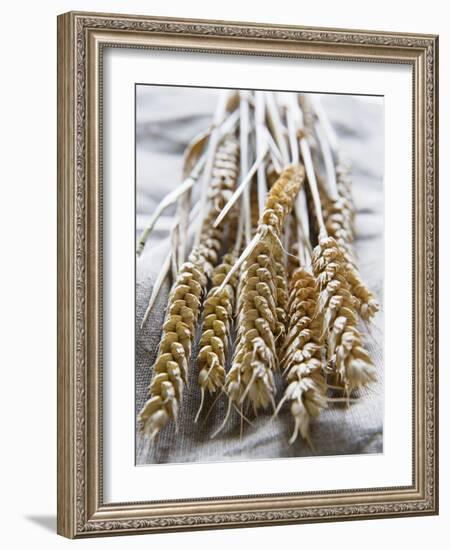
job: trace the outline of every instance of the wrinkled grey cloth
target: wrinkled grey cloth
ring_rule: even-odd
[[[177,431],[173,422],[163,429],[155,442],[151,443],[136,432],[136,464],[177,463],[240,460],[325,455],[380,453],[383,447],[383,307],[366,337],[366,345],[378,369],[378,382],[359,393],[359,400],[348,407],[341,403],[332,403],[311,425],[311,439],[314,448],[309,447],[300,437],[290,446],[288,441],[294,427],[288,406],[273,420],[271,411],[261,414],[247,426],[234,411],[226,427],[214,439],[210,437],[221,423],[225,415],[227,403],[224,395],[213,404],[212,398],[207,398],[201,419],[194,425],[194,418],[200,403],[195,345],[189,373],[189,381],[180,411]],[[137,89],[136,161],[137,165],[136,231],[138,237],[161,198],[180,184],[183,153],[189,141],[210,124],[217,99],[217,90],[139,85]],[[384,160],[383,137],[383,100],[345,96],[323,96],[322,102],[340,139],[342,147],[352,162],[354,183],[353,190],[357,211],[355,244],[362,276],[383,304],[384,245],[383,226],[383,172]],[[136,361],[135,366],[136,414],[144,404],[160,337],[170,283],[165,283],[144,327],[140,328],[155,279],[169,250],[169,232],[174,209],[170,208],[160,220],[136,266]],[[279,375],[277,401],[282,397],[283,381]]]

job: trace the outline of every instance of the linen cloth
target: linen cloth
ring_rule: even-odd
[[[227,400],[223,394],[212,406],[213,398],[207,398],[200,420],[195,425],[194,418],[200,404],[200,391],[197,384],[198,368],[195,360],[197,349],[195,343],[189,373],[189,385],[185,390],[176,430],[172,421],[159,434],[155,445],[144,439],[136,426],[136,464],[175,463],[260,459],[322,455],[345,455],[383,452],[383,284],[384,262],[383,206],[384,126],[382,98],[369,98],[339,95],[323,95],[322,101],[345,152],[352,164],[353,192],[357,209],[355,246],[363,279],[377,296],[381,306],[368,334],[363,325],[366,346],[377,368],[378,382],[359,392],[359,399],[348,407],[341,403],[331,403],[311,425],[312,448],[299,437],[291,446],[288,442],[294,425],[288,406],[284,406],[276,418],[272,418],[272,411],[261,413],[256,419],[251,417],[253,426],[243,423],[237,413],[233,412],[227,425],[214,439],[209,436],[220,426],[226,412]],[[210,124],[218,96],[217,90],[140,85],[136,89],[136,233],[137,238],[162,197],[181,183],[183,152],[190,140]],[[159,220],[136,266],[136,350],[135,365],[136,415],[145,402],[161,332],[170,285],[168,280],[163,286],[145,325],[140,327],[156,277],[169,250],[169,234],[174,210],[171,206]],[[277,403],[283,394],[284,384],[280,374],[277,378]]]

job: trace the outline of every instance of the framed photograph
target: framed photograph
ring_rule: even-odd
[[[437,192],[438,36],[71,12],[58,17],[58,533],[70,538],[109,535],[436,514],[438,510],[437,272],[438,196]]]

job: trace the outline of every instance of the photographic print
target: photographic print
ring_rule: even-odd
[[[383,453],[383,400],[384,154],[384,108],[381,96],[202,88],[137,84],[135,88],[136,186],[135,394],[136,418],[136,464],[184,463]]]

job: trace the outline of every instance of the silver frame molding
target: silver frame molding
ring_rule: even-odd
[[[213,528],[221,528],[437,514],[438,510],[438,300],[438,181],[437,166],[438,144],[438,36],[258,24],[71,12],[58,17],[58,533],[71,538]],[[102,188],[101,122],[102,51],[104,47],[126,47],[227,54],[236,54],[408,64],[413,67],[413,213],[413,262],[414,266],[413,357],[413,484],[406,487],[223,497],[173,501],[105,504],[102,495]]]

